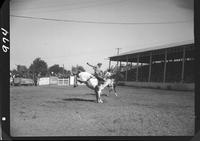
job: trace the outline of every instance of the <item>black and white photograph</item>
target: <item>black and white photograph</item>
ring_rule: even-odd
[[[10,0],[10,41],[10,117],[10,135],[13,137],[24,137],[87,136],[190,136],[195,136],[195,87],[194,62],[195,58],[194,33],[194,0]],[[6,30],[1,27],[1,32],[6,34]],[[8,49],[4,45],[4,52]]]

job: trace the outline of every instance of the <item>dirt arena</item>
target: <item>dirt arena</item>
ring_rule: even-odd
[[[103,95],[102,98],[104,102],[103,104],[97,104],[94,92],[85,86],[80,86],[76,88],[69,86],[23,86],[19,87],[11,87],[10,94],[11,110],[11,135],[14,136],[164,136],[189,136],[194,134],[194,92],[172,91],[152,89],[148,89],[120,86],[117,87],[118,94],[117,98],[113,93],[109,94],[108,90],[104,90],[103,93],[108,93],[110,96]]]

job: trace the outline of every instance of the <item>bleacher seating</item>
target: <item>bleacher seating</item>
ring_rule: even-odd
[[[179,83],[181,80],[182,67],[182,63],[181,61],[179,62],[168,62],[166,66],[166,82],[175,82]],[[150,82],[163,82],[164,67],[164,63],[155,63],[153,65],[152,63],[151,76]],[[185,63],[184,78],[184,82],[187,83],[193,83],[194,81],[194,70],[193,61],[186,61]],[[139,66],[138,69],[138,81],[142,82],[146,82],[148,81],[149,71],[149,66],[147,65],[143,65],[145,66]],[[127,81],[136,81],[136,73],[137,69],[135,68],[133,69],[129,69],[127,72]],[[126,75],[126,71],[121,72],[124,76]],[[125,80],[125,77],[122,79],[120,80]]]

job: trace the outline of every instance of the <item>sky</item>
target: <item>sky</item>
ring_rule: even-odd
[[[104,70],[108,68],[109,64],[108,56],[109,57],[117,54],[117,48],[120,48],[119,52],[122,53],[133,50],[152,47],[160,45],[185,41],[194,41],[194,31],[193,14],[194,16],[193,0],[11,0],[10,5],[10,68],[12,69],[16,68],[16,65],[25,65],[29,67],[35,58],[39,57],[47,63],[49,67],[55,64],[64,65],[65,69],[70,70],[72,66],[80,65],[84,67],[88,72],[92,72],[92,68],[86,65],[87,61],[91,64],[103,63],[102,68]]]

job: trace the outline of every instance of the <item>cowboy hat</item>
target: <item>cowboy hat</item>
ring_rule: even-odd
[[[102,63],[98,63],[97,65],[102,65]]]

